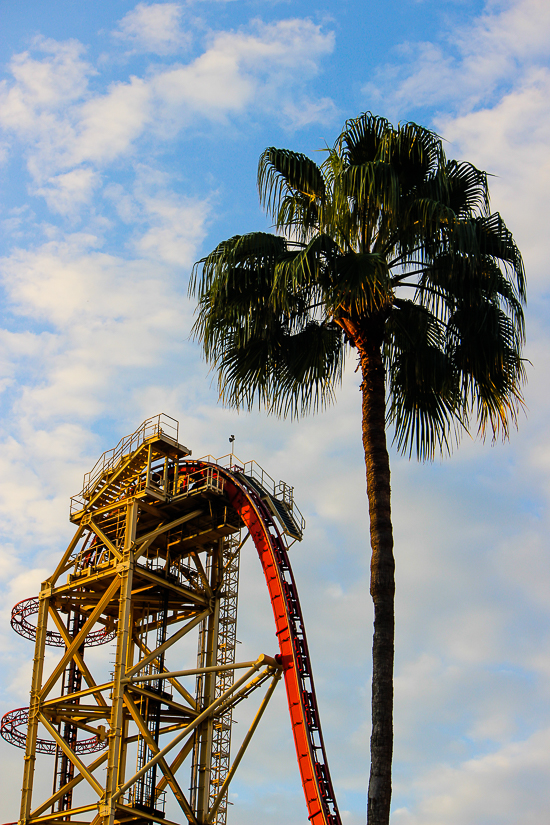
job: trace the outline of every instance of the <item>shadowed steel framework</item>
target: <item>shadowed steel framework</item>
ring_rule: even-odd
[[[309,821],[316,825],[341,825],[326,759],[301,609],[287,553],[289,542],[302,539],[304,521],[294,502],[292,487],[274,480],[254,462],[240,463],[236,457],[192,459],[190,450],[178,442],[178,422],[162,414],[149,419],[102,456],[85,478],[82,491],[71,499],[71,519],[77,530],[52,575],[42,584],[40,595],[15,605],[11,626],[22,636],[35,641],[30,706],[6,713],[1,722],[1,736],[26,750],[19,825],[78,823],[82,825],[176,825],[166,814],[166,795],[171,794],[179,811],[178,822],[196,825],[226,825],[228,787],[280,679],[284,680]],[[248,538],[255,547],[264,572],[280,649],[275,656],[260,654],[254,661],[235,661],[240,554]],[[258,695],[258,709],[232,761],[231,736],[234,707],[252,694]],[[53,794],[37,803],[34,793],[37,754],[53,755]],[[115,649],[112,672],[99,678],[86,660],[86,649],[111,642]],[[197,639],[197,660],[182,669],[182,652],[188,650],[192,633]],[[44,668],[46,646],[60,648],[60,655],[48,676]],[[185,767],[190,772],[189,791],[181,788]]]

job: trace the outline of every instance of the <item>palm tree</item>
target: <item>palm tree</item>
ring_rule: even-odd
[[[257,403],[276,415],[302,415],[331,401],[350,347],[356,350],[362,375],[362,431],[366,468],[371,544],[371,593],[374,604],[371,765],[368,799],[368,825],[388,825],[391,794],[394,632],[394,564],[390,496],[390,470],[385,427],[391,426],[398,449],[425,461],[441,450],[448,453],[473,421],[481,434],[506,437],[522,405],[524,319],[525,283],[522,256],[499,214],[490,214],[487,175],[468,163],[446,159],[439,136],[411,122],[394,127],[386,120],[368,113],[349,121],[320,166],[303,154],[269,147],[260,157],[258,181],[261,202],[275,222],[276,234],[258,232],[229,238],[196,264],[190,290],[200,300],[194,331],[218,374],[221,399],[235,408],[250,408]]]

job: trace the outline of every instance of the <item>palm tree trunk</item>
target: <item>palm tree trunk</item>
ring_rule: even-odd
[[[389,457],[386,442],[385,413],[385,377],[381,354],[381,336],[361,335],[354,336],[359,353],[362,375],[362,429],[366,468],[372,554],[370,590],[374,605],[372,701],[371,769],[368,794],[368,825],[388,825],[390,815],[393,738],[393,699],[395,563],[393,553],[393,537],[390,500],[390,474]]]

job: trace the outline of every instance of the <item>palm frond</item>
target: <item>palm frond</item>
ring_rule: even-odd
[[[241,282],[243,277],[254,278],[259,269],[272,265],[275,260],[287,251],[287,242],[284,237],[262,232],[256,232],[243,235],[237,235],[221,243],[208,255],[201,259],[194,265],[189,285],[189,295],[200,296],[209,290],[226,291],[232,281],[237,276]]]
[[[268,336],[257,335],[243,342],[236,336],[230,333],[215,365],[218,372],[220,395],[225,402],[236,408],[252,409],[255,404],[263,406],[272,414],[298,416],[327,405],[333,400],[335,387],[341,380],[344,358],[344,348],[342,332],[336,325],[310,322],[299,333],[292,335],[287,332],[282,324],[271,329]]]
[[[381,143],[385,134],[394,128],[385,118],[373,115],[369,111],[356,118],[347,120],[343,131],[335,144],[348,166],[362,165],[369,162],[373,162],[378,156]]]
[[[448,194],[448,205],[456,214],[460,218],[470,217],[475,214],[488,215],[489,211],[489,194],[487,182],[487,173],[478,169],[468,162],[459,162],[451,159],[446,165],[445,172]]]
[[[464,424],[457,382],[457,373],[454,363],[446,354],[444,333],[437,319],[427,309],[412,302],[398,299],[386,326],[386,336],[384,348],[384,359],[387,367],[389,407],[388,420],[395,428],[394,442],[400,452],[415,453],[420,460],[432,459],[437,449],[450,453],[459,430]]]
[[[355,204],[360,205],[360,211],[363,212],[371,206],[378,210],[382,210],[396,218],[399,212],[400,200],[400,182],[395,170],[391,164],[383,161],[368,161],[361,165],[353,165],[342,171],[339,182],[344,198],[353,200]]]
[[[499,213],[495,213],[489,216],[478,218],[475,222],[479,247],[481,253],[498,259],[509,266],[515,278],[515,285],[518,297],[523,303],[526,298],[526,289],[524,265],[521,254],[513,238],[512,234],[507,228]]]
[[[504,437],[508,436],[509,424],[516,422],[519,409],[523,406],[521,387],[525,380],[525,370],[520,356],[521,342],[521,333],[500,308],[491,302],[487,301],[457,310],[449,321],[447,352],[455,365],[460,377],[462,396],[467,399],[471,410],[475,409],[481,434],[490,428],[494,439],[500,434]]]
[[[444,165],[445,157],[440,137],[433,132],[414,123],[410,122],[397,125],[397,129],[388,129],[384,134],[379,150],[378,159],[391,164],[396,171],[400,181],[402,195],[408,195],[416,191],[423,183],[428,178]]]
[[[284,306],[287,296],[295,294],[304,290],[308,293],[312,290],[322,289],[327,279],[334,270],[336,262],[340,255],[340,249],[333,239],[327,234],[317,234],[304,248],[279,258],[274,270],[272,299],[280,306]]]
[[[403,210],[403,214],[400,217],[400,231],[399,246],[402,255],[416,248],[421,245],[423,255],[441,246],[443,234],[452,233],[457,223],[457,217],[454,211],[442,201],[425,197],[421,197],[410,200]]]
[[[325,184],[322,172],[312,160],[303,154],[273,147],[269,147],[261,154],[258,166],[258,188],[261,203],[272,217],[278,221],[280,217],[284,218],[284,212],[280,215],[283,200],[296,196],[303,202],[308,199],[312,203],[316,201],[323,202],[325,195]]]
[[[276,217],[276,225],[279,229],[284,228],[287,233],[293,235],[298,242],[306,242],[314,228],[318,227],[320,222],[320,208],[317,202],[307,196],[300,193],[288,194],[280,198],[278,211]]]

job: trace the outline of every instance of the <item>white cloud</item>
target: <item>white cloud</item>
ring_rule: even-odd
[[[314,99],[305,93],[305,84],[318,72],[322,59],[334,49],[334,36],[308,20],[292,19],[267,24],[257,20],[243,29],[208,34],[207,48],[188,64],[176,63],[111,83],[106,91],[90,92],[86,83],[95,70],[83,60],[84,47],[76,41],[58,42],[38,38],[34,43],[34,50],[43,54],[40,60],[27,51],[14,57],[11,64],[12,82],[4,81],[0,91],[0,123],[8,134],[15,133],[27,157],[33,193],[44,196],[51,211],[69,216],[91,202],[100,180],[99,172],[121,157],[127,164],[136,154],[140,137],[172,138],[183,129],[193,128],[199,116],[215,122],[250,112],[268,113],[294,128],[316,121],[325,122],[334,116],[334,106],[330,98]],[[125,19],[123,30],[130,36],[162,40],[163,33],[177,35],[173,25],[180,8],[177,4],[139,5]]]
[[[261,110],[272,112],[277,105],[292,106],[292,87],[299,87],[318,72],[320,60],[334,49],[334,37],[332,33],[324,34],[320,27],[307,20],[293,19],[267,25],[257,20],[251,31],[223,32],[213,35],[209,48],[191,63],[185,66],[177,66],[160,74],[152,81],[162,120],[169,123],[179,117],[185,119],[190,109],[214,118],[241,111],[253,104]],[[325,117],[331,103],[325,99],[320,102],[311,100],[310,121],[315,115]]]
[[[82,59],[85,49],[81,43],[75,40],[60,42],[54,40],[36,37],[32,49],[47,56],[40,61],[32,57],[28,51],[15,55],[10,63],[10,67],[14,82],[2,81],[0,88],[0,123],[6,127],[21,132],[35,129],[37,121],[43,115],[44,125],[48,124],[47,113],[66,106],[81,97],[86,92],[89,75],[94,72],[90,64]]]
[[[92,161],[100,164],[109,162],[127,152],[135,139],[141,135],[148,119],[148,106],[150,95],[150,89],[147,82],[137,77],[131,77],[128,83],[116,83],[111,86],[106,95],[96,97],[84,103],[77,113],[77,130],[73,144],[67,152],[66,163],[80,163],[86,161]]]
[[[179,267],[188,267],[191,262],[199,240],[204,234],[204,224],[208,210],[207,204],[200,202],[183,202],[175,197],[166,198],[148,197],[143,200],[143,206],[151,226],[135,243],[136,250],[146,258],[159,259]]]
[[[63,241],[51,241],[32,251],[17,250],[2,262],[2,272],[10,306],[17,317],[30,318],[51,328],[48,348],[40,347],[40,335],[22,342],[34,352],[33,368],[27,381],[21,373],[18,408],[25,419],[47,422],[54,417],[88,419],[98,414],[113,400],[111,382],[121,391],[131,379],[132,370],[147,369],[161,358],[190,313],[173,273],[158,261],[163,259],[177,259],[177,272],[189,267],[193,260],[207,210],[203,203],[185,207],[173,199],[166,205],[158,195],[147,208],[154,213],[152,228],[145,228],[141,238],[155,261],[127,260],[95,250],[98,238],[73,234]],[[12,364],[26,364],[12,347]],[[7,339],[7,345],[20,345],[20,337]],[[115,378],[119,373],[128,376],[123,380]],[[185,222],[183,227],[178,226],[179,219]]]
[[[113,32],[114,37],[127,42],[136,51],[152,52],[162,55],[170,54],[189,44],[189,34],[182,30],[180,24],[183,9],[180,3],[158,3],[148,4],[141,2],[124,16],[119,24],[118,29]]]
[[[318,100],[311,100],[305,99],[297,102],[291,101],[284,105],[283,112],[287,118],[289,127],[293,129],[299,129],[311,123],[329,124],[335,121],[338,110],[333,100],[329,98],[322,98]]]
[[[457,768],[442,766],[430,772],[417,784],[415,789],[421,799],[414,813],[404,808],[393,811],[393,819],[397,825],[477,825],[515,825],[519,822],[526,825],[541,825],[550,804],[550,787],[547,780],[550,769],[550,730],[546,729],[534,734],[524,741],[510,743],[492,753],[477,759],[468,760]]]
[[[100,185],[100,177],[92,168],[80,167],[66,173],[51,177],[47,180],[46,185],[36,188],[34,193],[44,197],[49,208],[52,212],[64,215],[69,215],[90,201],[94,192]]]
[[[485,12],[472,23],[450,32],[442,42],[405,42],[398,49],[400,60],[380,69],[374,81],[363,87],[370,99],[385,106],[392,117],[396,114],[400,118],[413,107],[434,106],[446,111],[455,107],[460,111],[468,111],[481,104],[492,102],[529,72],[530,68],[547,57],[550,37],[550,7],[545,0],[514,0],[514,2],[487,2]]]
[[[467,159],[496,176],[489,179],[492,195],[492,206],[501,212],[525,255],[530,289],[546,289],[547,278],[546,269],[548,257],[547,216],[550,206],[550,167],[548,163],[548,146],[550,142],[550,113],[548,107],[550,92],[550,72],[547,68],[532,69],[509,93],[503,95],[496,105],[455,117],[441,116],[437,122],[438,130],[449,140],[448,153]]]
[[[169,189],[170,180],[167,176],[142,164],[136,169],[136,182],[131,191],[125,190],[121,185],[110,184],[105,191],[105,196],[113,202],[120,218],[126,223],[134,223],[134,236],[130,246],[138,257],[162,261],[181,269],[188,269],[194,261],[197,248],[205,235],[205,227],[210,211],[210,205],[207,199],[200,200],[177,195]]]

